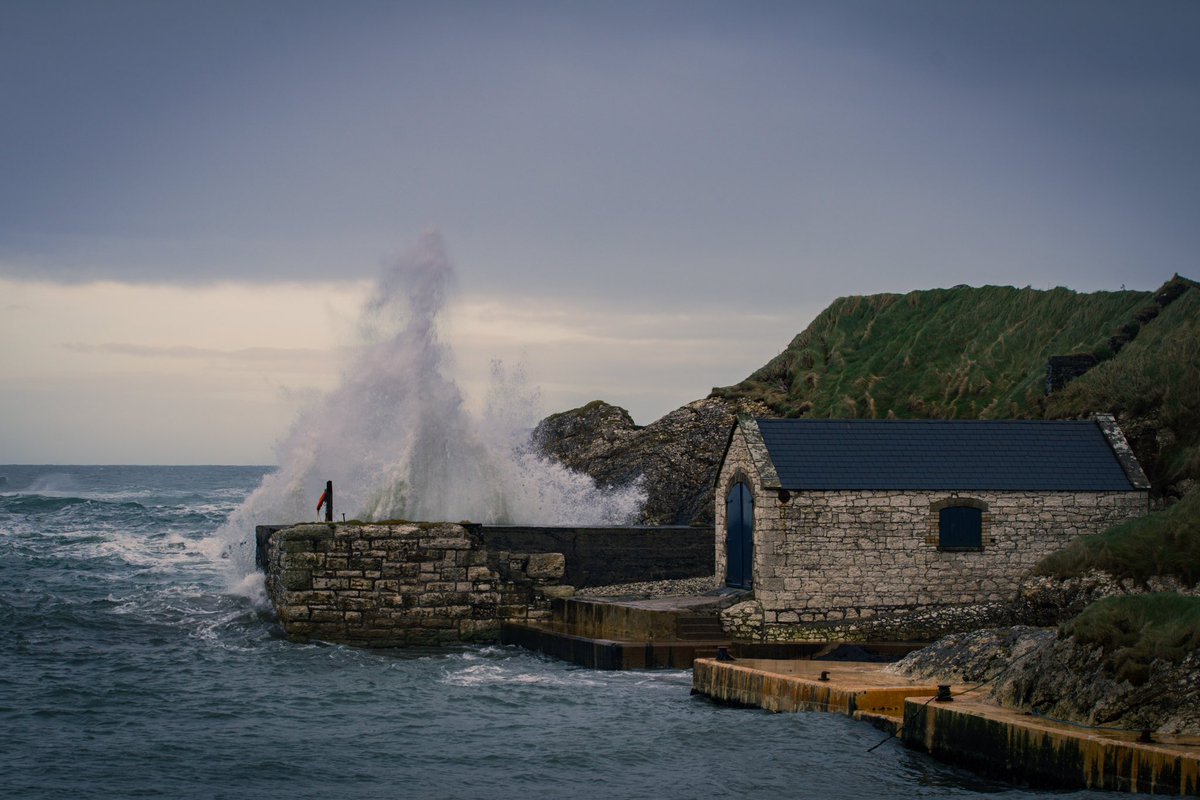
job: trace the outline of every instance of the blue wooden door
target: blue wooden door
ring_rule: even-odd
[[[753,542],[753,496],[748,486],[743,482],[739,481],[732,486],[727,496],[726,505],[727,565],[726,585],[747,589],[752,588]]]

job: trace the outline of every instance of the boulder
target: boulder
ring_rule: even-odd
[[[545,418],[536,428],[532,439],[541,452],[570,468],[585,473],[604,486],[625,486],[641,480],[647,496],[640,523],[650,525],[713,524],[713,485],[733,422],[738,412],[767,416],[767,407],[751,401],[709,398],[686,404],[646,427],[638,427],[625,409],[599,401]]]

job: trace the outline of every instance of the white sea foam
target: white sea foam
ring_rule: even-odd
[[[620,524],[634,521],[646,497],[640,486],[601,490],[590,478],[539,456],[529,445],[529,434],[538,417],[537,390],[529,387],[522,372],[494,364],[492,388],[481,420],[468,413],[459,387],[446,374],[451,355],[437,331],[453,282],[453,272],[438,234],[427,234],[413,253],[396,261],[383,275],[362,311],[361,326],[363,342],[335,388],[301,414],[276,448],[279,469],[265,477],[257,490],[233,513],[217,535],[236,567],[237,579],[252,570],[254,525],[312,520],[326,480],[333,480],[337,518],[437,520],[532,524]]]
[[[492,664],[479,664],[452,671],[444,675],[441,682],[448,685],[469,687],[478,686],[508,685],[514,686],[575,687],[601,686],[602,682],[584,676],[579,670],[566,673],[536,673],[523,671],[502,665]]]
[[[240,582],[231,588],[230,594],[248,599],[255,608],[264,609],[269,608],[270,604],[265,587],[265,576],[260,572],[255,571],[245,575]]]

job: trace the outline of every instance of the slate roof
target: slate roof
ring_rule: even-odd
[[[796,420],[760,419],[756,421],[782,488],[790,490],[888,490],[1127,491],[1135,488],[1118,461],[1103,430],[1093,421],[836,420]]]

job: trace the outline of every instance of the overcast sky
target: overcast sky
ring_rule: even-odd
[[[1200,240],[1200,2],[1154,2],[400,2],[0,0],[0,463],[272,463],[272,446],[307,397],[336,381],[370,280],[429,229],[440,230],[459,277],[447,332],[464,392],[478,405],[492,358],[524,362],[550,413],[600,397],[629,408],[640,424],[746,375],[774,355],[835,296],[969,283],[1080,289],[1155,288],[1177,271],[1196,278]]]

